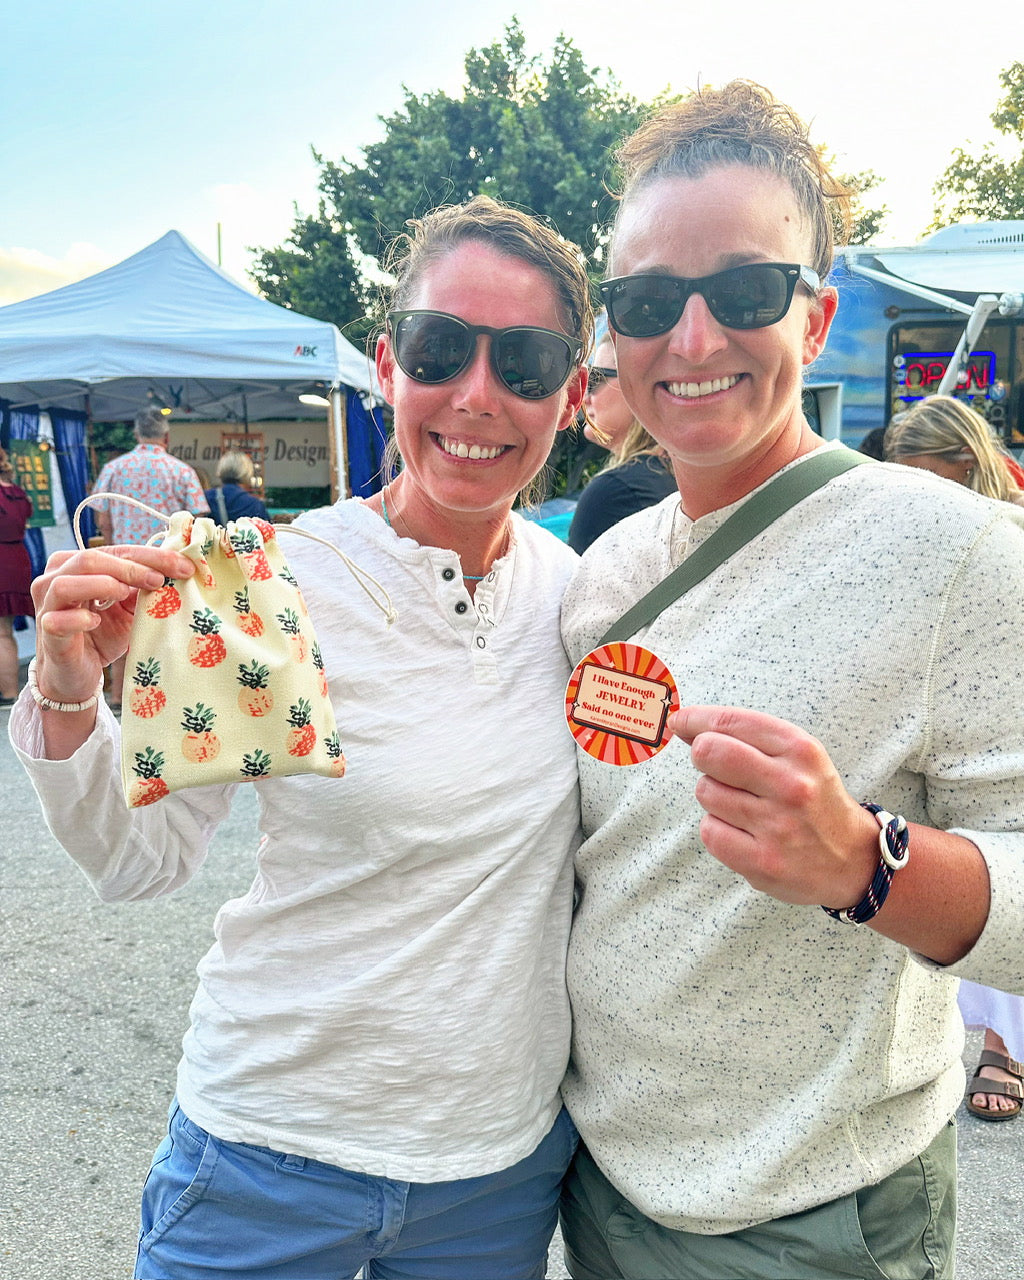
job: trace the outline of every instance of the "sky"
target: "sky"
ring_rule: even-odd
[[[317,0],[69,0],[0,1],[0,305],[47,291],[118,262],[174,228],[215,261],[231,274],[249,287],[250,247],[281,244],[296,215],[316,212],[318,168],[312,153],[359,162],[362,148],[385,135],[381,119],[401,109],[406,92],[461,91],[466,51],[498,41],[514,15],[524,28],[528,52],[547,62],[558,34],[570,36],[588,65],[608,73],[640,100],[742,77],[759,81],[797,110],[846,173],[872,169],[885,179],[869,200],[892,209],[880,239],[887,244],[913,244],[932,220],[932,187],[959,145],[969,150],[999,139],[988,120],[1000,95],[999,72],[1024,54],[1024,6],[1017,0],[994,0],[977,8],[950,1],[872,0],[843,4],[788,0],[784,7],[757,0],[437,0],[391,0],[385,5]]]

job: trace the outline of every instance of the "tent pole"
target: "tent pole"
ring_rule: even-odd
[[[345,396],[341,387],[332,385],[329,395],[328,428],[331,447],[332,501],[350,497],[346,410]]]
[[[87,390],[83,396],[84,411],[86,416],[85,433],[87,455],[91,472],[91,482],[97,478],[99,469],[97,462],[95,446],[93,442],[93,422],[91,410],[91,397]]]

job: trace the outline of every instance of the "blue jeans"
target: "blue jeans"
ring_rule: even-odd
[[[136,1280],[319,1280],[346,1280],[365,1266],[367,1280],[544,1280],[548,1247],[555,1227],[560,1186],[578,1138],[565,1109],[533,1153],[510,1168],[485,1176],[439,1183],[409,1183],[369,1175],[253,1145],[221,1141],[195,1125],[174,1104],[167,1136],[158,1148],[144,1191]]]

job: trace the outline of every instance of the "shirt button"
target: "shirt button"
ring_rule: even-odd
[[[456,614],[462,615],[467,612],[468,606],[465,601],[458,601],[454,606]]]
[[[476,639],[476,644],[479,649],[484,649],[486,646],[486,640],[482,637],[478,636]]]
[[[444,580],[449,582],[455,578],[455,571],[449,567],[443,570],[441,575]]]

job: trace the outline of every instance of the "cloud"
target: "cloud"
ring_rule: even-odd
[[[96,246],[85,242],[78,242],[71,245],[62,258],[56,258],[35,250],[18,246],[6,247],[0,246],[0,306],[27,299],[77,281],[113,265],[113,261]]]
[[[199,203],[201,211],[195,221],[180,228],[212,261],[217,261],[217,227],[221,233],[221,260],[223,268],[245,287],[255,293],[255,286],[246,273],[254,257],[248,250],[250,246],[270,247],[282,242],[290,230],[295,218],[294,199],[302,203],[303,192],[262,191],[247,183],[220,183],[205,189],[200,193]]]

